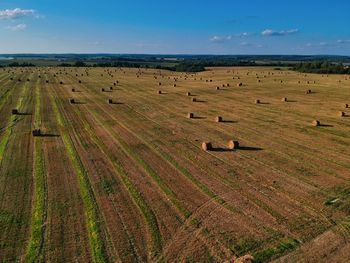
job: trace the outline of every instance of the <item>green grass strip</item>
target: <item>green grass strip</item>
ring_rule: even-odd
[[[31,237],[28,244],[26,253],[25,262],[42,262],[44,261],[43,257],[40,253],[43,244],[43,240],[45,213],[46,208],[45,207],[46,185],[45,182],[45,172],[44,155],[42,147],[42,143],[41,138],[35,138],[35,148],[34,171],[35,188],[34,193],[34,202],[32,214],[31,229]]]
[[[44,225],[46,218],[46,185],[45,181],[46,176],[45,170],[44,155],[41,138],[35,138],[34,141],[35,146],[34,155],[34,180],[35,184],[34,193],[34,198],[32,214],[31,225],[31,236],[28,244],[25,258],[25,262],[43,262],[44,260],[41,254],[41,250],[43,246],[43,241],[45,229]],[[36,85],[35,100],[35,117],[34,124],[36,128],[40,127],[41,119],[41,111],[40,88],[38,84]]]
[[[129,178],[127,173],[121,163],[115,158],[111,157],[110,159],[113,165],[120,177],[124,185],[127,189],[132,198],[136,204],[139,208],[149,228],[151,234],[153,246],[152,244],[152,253],[151,257],[154,258],[161,256],[162,246],[162,239],[157,220],[155,215],[152,209],[148,205],[136,187]],[[82,122],[84,123],[84,127],[86,131],[88,131],[89,135],[93,140],[100,148],[104,152],[108,152],[108,150],[102,141],[96,135],[93,131],[91,126],[81,118]]]
[[[89,184],[88,174],[83,165],[81,161],[70,137],[68,133],[63,130],[65,122],[59,110],[56,101],[51,95],[50,98],[56,118],[60,128],[63,141],[67,151],[70,160],[77,175],[81,194],[84,205],[85,210],[85,214],[87,222],[88,235],[91,249],[93,262],[107,262],[103,242],[101,238],[101,232],[99,222],[99,218],[90,183]]]

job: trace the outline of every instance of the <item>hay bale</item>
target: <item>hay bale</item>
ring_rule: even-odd
[[[32,131],[32,135],[35,136],[41,136],[41,130],[39,129],[35,129]]]
[[[160,86],[163,84],[160,82],[157,84]]]
[[[60,81],[61,86],[63,83],[63,81]]]
[[[313,126],[315,127],[320,126],[320,122],[321,121],[316,120],[312,121],[312,126]]]
[[[258,99],[256,99],[255,102],[255,104],[260,104],[260,100]]]
[[[349,108],[349,105],[348,104],[344,104],[344,108]]]
[[[105,92],[105,89],[103,88],[100,90],[103,92]]]
[[[228,143],[228,148],[232,150],[240,148],[239,147],[239,142],[238,141],[230,140]]]
[[[287,102],[287,98],[285,97],[283,98],[282,99],[283,102]]]
[[[222,117],[221,116],[217,116],[216,118],[215,116],[215,122],[222,122]]]
[[[191,93],[189,92],[186,93],[187,96],[191,96]]]
[[[173,87],[176,87],[176,84],[173,84]]]
[[[312,91],[309,89],[307,90],[306,90],[305,94],[311,94]]]
[[[75,104],[75,100],[73,99],[68,100],[70,101],[70,104]]]
[[[17,115],[18,114],[18,110],[16,109],[12,109],[12,115]]]
[[[220,87],[218,86],[217,85],[216,90],[220,90]]]
[[[196,102],[197,101],[196,98],[192,98],[192,102]]]
[[[188,113],[187,115],[187,119],[188,118],[190,119],[194,117],[194,114],[192,113]]]
[[[75,92],[75,89],[73,87],[71,91],[74,92]]]
[[[209,142],[203,142],[201,146],[202,150],[207,151],[213,150],[212,149],[212,144]]]
[[[157,94],[162,94],[162,92],[163,91],[159,90],[158,89]]]
[[[241,87],[243,84],[241,82],[236,85],[239,87]]]
[[[339,111],[338,114],[339,117],[344,117],[345,116],[345,112],[341,111]]]
[[[113,100],[112,99],[108,99],[108,104],[113,104]]]
[[[82,81],[80,80],[77,82],[82,83]]]

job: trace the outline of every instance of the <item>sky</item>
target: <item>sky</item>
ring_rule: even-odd
[[[109,0],[0,0],[0,53],[137,53],[146,54],[251,54],[350,55],[350,0],[235,0],[173,0],[169,1],[163,0]]]

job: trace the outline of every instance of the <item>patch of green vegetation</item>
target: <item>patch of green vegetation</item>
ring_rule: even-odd
[[[114,179],[110,180],[103,178],[101,179],[100,179],[99,183],[99,187],[102,191],[103,192],[107,194],[111,194],[114,193],[114,186],[116,182]]]
[[[288,251],[294,250],[299,244],[299,241],[295,239],[289,238],[286,240],[284,240],[280,242],[277,246],[269,248],[266,249],[255,253],[253,253],[254,259],[255,262],[258,263],[262,262],[266,262],[270,260],[274,257],[278,255],[280,255]]]
[[[236,255],[242,256],[243,255],[250,251],[252,251],[258,248],[262,245],[262,242],[254,238],[250,237],[245,237],[247,238],[242,238],[236,241],[230,248],[232,252]]]

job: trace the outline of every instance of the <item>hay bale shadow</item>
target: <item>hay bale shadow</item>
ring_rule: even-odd
[[[227,120],[223,120],[220,122],[225,123],[237,123],[237,121]]]
[[[82,104],[80,105],[84,104],[88,104],[85,102],[79,102],[75,101],[74,104]]]
[[[261,102],[257,104],[263,105],[267,105],[271,103],[268,102]]]
[[[60,135],[59,134],[45,133],[41,133],[39,137],[60,137]]]
[[[16,115],[26,116],[31,115],[33,114],[28,112],[24,112],[22,113],[17,113]]]
[[[192,119],[206,119],[206,117],[197,116],[193,116],[195,117],[192,117]]]
[[[241,147],[240,145],[239,150],[248,151],[260,151],[264,149],[257,147],[242,146]]]
[[[335,127],[333,125],[325,124],[320,124],[317,126],[322,127]]]
[[[214,147],[209,151],[218,152],[231,152],[235,150],[227,149],[229,148],[215,147],[214,149]]]

